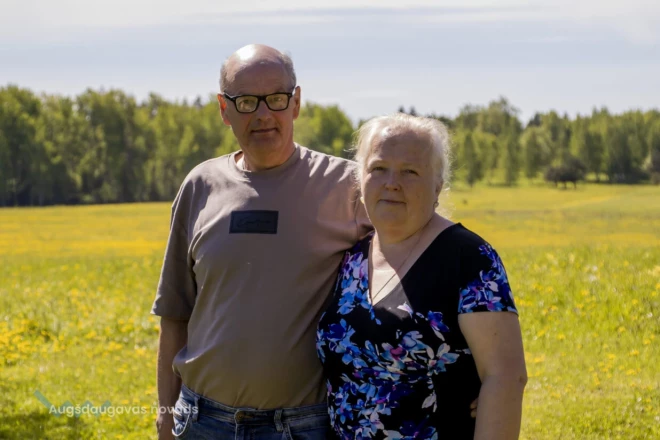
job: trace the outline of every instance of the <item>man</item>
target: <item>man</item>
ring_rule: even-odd
[[[223,121],[230,126],[242,150],[201,163],[186,177],[172,206],[171,229],[157,293],[152,312],[161,317],[158,362],[159,415],[157,425],[160,439],[177,437],[198,438],[247,438],[262,439],[304,436],[309,439],[326,438],[329,427],[321,365],[315,353],[315,326],[331,291],[343,253],[370,230],[353,178],[354,163],[309,150],[293,142],[293,124],[300,111],[301,93],[290,58],[268,46],[250,45],[239,50],[223,64],[218,98]]]

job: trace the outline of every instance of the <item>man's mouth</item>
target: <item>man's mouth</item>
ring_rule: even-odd
[[[265,129],[260,129],[252,130],[253,133],[260,134],[275,132],[276,130],[276,128],[263,128]]]

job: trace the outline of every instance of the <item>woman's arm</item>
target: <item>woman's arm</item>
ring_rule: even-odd
[[[475,435],[474,440],[503,440],[518,439],[521,421],[523,393],[527,378],[521,332],[517,315],[509,312],[477,312],[460,314],[458,320],[460,328],[473,355],[482,384],[479,396]]]

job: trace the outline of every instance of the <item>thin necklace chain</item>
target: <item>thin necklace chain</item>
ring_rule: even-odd
[[[369,298],[372,305],[374,304],[374,300],[377,296],[390,282],[399,271],[405,264],[408,260],[412,253],[419,243],[423,234],[423,231],[421,231],[414,245],[412,246],[407,255],[400,265],[396,268],[391,276],[387,280],[379,289],[375,294],[372,294],[371,287],[369,287]],[[373,239],[369,249],[369,258],[370,256],[372,270],[371,277],[372,285],[373,283],[373,275],[374,271],[373,264]]]

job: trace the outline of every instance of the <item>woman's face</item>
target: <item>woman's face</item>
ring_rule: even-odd
[[[435,202],[442,186],[437,184],[432,167],[432,148],[429,138],[410,131],[392,135],[386,127],[374,136],[371,144],[371,148],[363,169],[361,187],[365,205],[369,217],[380,236],[384,232],[407,238],[425,225],[433,215]]]

